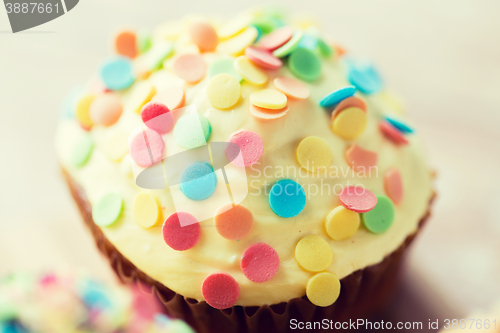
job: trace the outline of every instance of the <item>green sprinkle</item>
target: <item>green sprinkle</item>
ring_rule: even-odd
[[[333,50],[325,41],[320,38],[318,38],[318,47],[319,51],[322,56],[327,57],[331,56],[333,54]]]
[[[252,25],[259,29],[263,34],[267,34],[273,31],[275,27],[275,23],[274,20],[269,17],[264,16],[260,16],[260,17],[255,18],[252,23]]]
[[[298,78],[305,81],[313,81],[318,79],[321,74],[321,60],[314,52],[309,50],[305,48],[298,48],[291,53],[288,64],[292,73]]]
[[[145,31],[139,31],[137,41],[137,45],[138,49],[141,54],[146,52],[151,46],[152,45],[150,35]]]
[[[234,67],[234,58],[224,58],[214,62],[209,66],[208,70],[208,74],[209,78],[211,78],[216,75],[223,73],[229,74],[236,78],[240,83],[243,79],[242,76],[238,73]]]
[[[301,30],[297,30],[289,41],[279,48],[273,51],[273,55],[277,57],[284,57],[288,55],[295,50],[298,46],[301,39],[303,35],[303,33]]]
[[[109,193],[101,198],[92,208],[92,216],[95,224],[99,226],[108,226],[114,223],[120,216],[122,212],[123,206],[123,200],[119,194],[113,193]]]
[[[387,197],[383,195],[378,195],[377,198],[378,200],[376,206],[371,210],[365,213],[362,213],[361,216],[364,226],[371,232],[377,234],[383,233],[389,229],[393,223],[395,216],[395,211],[394,206],[391,200]]]
[[[211,127],[209,121],[204,117],[200,115],[196,114],[186,114],[179,119],[175,125],[173,133],[176,143],[180,146],[186,149],[193,149],[205,145],[208,141],[211,131]]]
[[[76,143],[73,149],[71,156],[71,161],[73,165],[77,167],[81,167],[85,165],[88,161],[92,153],[94,145],[90,135],[84,134]]]

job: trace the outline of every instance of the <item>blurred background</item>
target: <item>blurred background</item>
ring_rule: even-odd
[[[436,188],[438,195],[430,222],[414,244],[398,292],[382,319],[428,321],[428,319],[460,318],[477,309],[487,308],[500,298],[500,132],[498,128],[500,121],[500,2],[493,0],[379,0],[365,1],[307,0],[275,1],[289,10],[290,14],[299,13],[317,20],[330,38],[353,53],[373,60],[390,88],[402,96],[418,130],[426,143],[432,167],[437,171]],[[61,18],[24,32],[12,35],[5,10],[0,10],[0,205],[0,275],[19,269],[37,270],[53,267],[83,269],[106,280],[113,280],[110,270],[100,257],[83,225],[62,179],[54,152],[54,136],[61,102],[69,91],[87,80],[105,56],[111,54],[110,35],[120,27],[152,29],[157,24],[192,12],[230,16],[253,5],[270,1],[177,1],[85,0]]]

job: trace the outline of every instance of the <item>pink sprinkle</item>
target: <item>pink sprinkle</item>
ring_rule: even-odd
[[[240,262],[241,269],[246,277],[253,282],[264,282],[270,280],[277,273],[279,266],[279,257],[276,251],[270,246],[264,243],[257,243],[248,247],[244,252]]]
[[[346,158],[347,162],[353,169],[366,172],[370,170],[370,168],[375,167],[377,163],[378,158],[378,154],[372,151],[366,150],[360,147],[355,143],[346,150]]]
[[[175,212],[168,217],[163,224],[162,231],[164,240],[168,246],[177,251],[184,251],[193,247],[198,243],[200,236],[200,226],[195,217],[188,213],[184,212]]]
[[[263,142],[261,138],[257,133],[247,130],[239,130],[231,135],[228,141],[229,142],[237,145],[238,147],[234,145],[228,145],[225,152],[229,160],[235,165],[239,167],[243,167],[250,166],[254,164],[259,160],[262,155],[263,151]],[[237,158],[240,153],[244,159]]]
[[[384,176],[384,185],[385,191],[387,195],[395,204],[399,204],[402,201],[404,192],[402,179],[401,174],[398,169],[394,168],[390,168],[392,169],[387,170]]]
[[[276,57],[270,52],[266,50],[253,47],[247,47],[245,50],[245,55],[253,62],[264,69],[275,70],[279,69],[282,65],[282,61]]]
[[[222,272],[218,272],[209,275],[203,282],[201,288],[202,295],[207,303],[214,308],[219,309],[225,309],[233,306],[236,302],[239,296],[239,286],[235,279],[229,274]]]
[[[282,46],[289,41],[292,37],[294,33],[294,29],[290,27],[285,26],[277,29],[261,39],[258,44],[258,47],[270,51],[272,51]]]
[[[142,131],[136,135],[130,144],[129,151],[130,149],[130,155],[135,162],[140,166],[145,168],[154,164],[158,162],[163,158],[164,148],[164,143],[162,138],[159,133],[149,128],[143,131]]]
[[[354,186],[350,186],[343,189],[339,196],[341,203],[348,209],[352,211],[360,213],[364,213],[369,211],[375,207],[377,203],[377,197],[370,191],[362,187]]]
[[[189,83],[196,83],[203,79],[206,73],[207,65],[202,56],[197,54],[183,54],[177,58],[173,64],[173,69],[175,74]]]
[[[156,131],[161,134],[167,133],[171,131],[174,125],[174,118],[167,106],[161,103],[155,102],[147,102],[142,108],[140,114],[143,121],[146,126]]]
[[[395,144],[398,145],[405,145],[409,143],[409,142],[401,132],[397,130],[394,126],[387,122],[388,121],[383,121],[383,120],[379,122],[379,128],[386,138],[391,141]]]

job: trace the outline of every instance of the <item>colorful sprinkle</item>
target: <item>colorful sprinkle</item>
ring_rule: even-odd
[[[385,116],[385,119],[392,125],[397,129],[404,134],[410,134],[414,132],[414,130],[403,122],[393,117],[387,116]]]
[[[138,72],[143,75],[149,74],[152,71],[157,70],[161,67],[164,60],[173,54],[174,46],[172,42],[168,41],[158,41],[145,53],[136,59],[136,67]]]
[[[215,50],[217,46],[218,42],[218,37],[216,32],[212,25],[208,22],[203,20],[196,20],[190,24],[189,29],[189,34],[193,42],[197,45],[201,52],[211,52]]]
[[[127,88],[131,86],[135,80],[131,61],[125,57],[114,57],[103,64],[101,68],[100,75],[103,82],[108,89],[113,90],[122,90]]]
[[[377,234],[383,233],[389,229],[393,223],[395,216],[395,211],[394,206],[391,200],[387,197],[383,195],[377,195],[377,204],[373,209],[368,212],[361,214],[364,226],[371,232]]]
[[[258,32],[256,28],[251,25],[242,32],[235,36],[220,43],[217,48],[217,52],[226,53],[235,56],[239,56],[243,54],[246,47],[250,46],[255,41],[258,36]]]
[[[109,193],[100,198],[98,202],[92,206],[92,217],[95,224],[102,227],[109,226],[115,222],[121,215],[123,208],[123,200],[121,196],[115,193]]]
[[[186,149],[191,149],[199,147],[205,145],[208,141],[211,132],[211,128],[210,124],[207,119],[203,116],[196,114],[185,114],[179,119],[175,125],[173,133],[176,143],[180,146]]]
[[[325,225],[326,230],[329,236],[334,240],[338,241],[347,239],[354,235],[358,229],[360,225],[360,217],[358,213],[350,210],[342,206],[338,206],[329,213],[326,218]]]
[[[80,124],[84,129],[89,130],[93,125],[94,124],[90,116],[90,107],[96,96],[92,95],[85,95],[77,102],[76,107],[75,116],[76,118]]]
[[[263,121],[267,121],[279,119],[283,117],[288,113],[289,109],[288,105],[282,109],[274,110],[262,108],[252,105],[250,105],[250,113],[257,119]]]
[[[199,201],[207,199],[214,193],[217,183],[217,178],[211,165],[207,163],[196,162],[191,164],[182,171],[180,189],[189,199]]]
[[[320,106],[326,108],[335,106],[343,100],[349,97],[353,96],[356,91],[356,87],[352,86],[347,86],[342,88],[341,88],[323,97],[319,103]]]
[[[226,109],[230,108],[235,105],[238,101],[240,97],[241,93],[241,87],[239,81],[233,76],[229,74],[223,73],[217,75],[210,79],[207,88],[207,96],[210,103],[215,107],[221,109]]]
[[[227,141],[235,145],[227,145],[225,152],[226,156],[231,162],[233,164],[239,167],[245,167],[253,165],[259,160],[262,155],[264,148],[262,139],[257,133],[247,130],[242,129],[232,134]],[[242,158],[237,158],[240,153]]]
[[[259,283],[266,282],[275,276],[279,268],[279,257],[274,248],[264,243],[255,243],[248,247],[244,252],[241,258],[240,265],[242,271],[249,280]]]
[[[116,36],[115,41],[115,49],[118,54],[131,58],[135,58],[138,54],[137,43],[137,38],[135,33],[131,31],[122,31]]]
[[[283,93],[288,97],[301,100],[309,98],[310,92],[308,88],[307,88],[305,84],[300,81],[296,80],[292,78],[284,77],[278,77],[273,80],[275,88]]]
[[[179,251],[184,251],[193,248],[198,243],[200,236],[200,225],[196,218],[190,214],[185,212],[175,212],[166,219],[162,227],[162,232],[165,243],[174,250]]]
[[[252,24],[254,26],[260,30],[263,34],[268,34],[274,30],[275,26],[274,21],[269,17],[265,16],[261,16],[253,19]]]
[[[142,108],[140,112],[141,117],[143,122],[148,128],[152,129],[161,134],[167,133],[171,131],[174,125],[174,118],[167,106],[161,103],[151,102],[147,102]]]
[[[259,48],[264,49],[269,51],[273,51],[284,45],[286,43],[293,37],[294,33],[294,29],[290,27],[282,27],[275,30],[264,37],[259,41],[258,46]]]
[[[303,32],[299,30],[297,30],[289,41],[277,49],[273,51],[273,55],[280,58],[284,57],[288,55],[292,52],[298,47],[299,43],[302,38],[303,34]]]
[[[128,103],[134,112],[138,114],[140,113],[143,106],[150,101],[156,93],[156,88],[151,82],[143,81],[134,86],[133,90],[129,99]]]
[[[304,33],[300,41],[298,46],[304,48],[306,48],[312,51],[314,51],[317,49],[318,45],[318,39],[314,36],[310,35],[312,34]]]
[[[188,54],[190,53],[179,56],[174,62],[173,65],[173,69],[174,73],[182,79],[190,83],[196,83],[203,79],[206,74],[207,66],[206,62],[201,55],[197,54]]]
[[[282,93],[276,90],[272,89],[264,89],[255,92],[250,95],[250,100],[251,104],[257,106],[261,108],[277,110],[282,109],[287,106],[287,97]]]
[[[307,284],[306,289],[306,295],[310,302],[317,306],[326,307],[332,305],[338,298],[340,294],[341,286],[340,282],[338,278],[335,274],[327,272],[323,272],[317,274],[310,278]]]
[[[268,82],[268,75],[258,68],[252,63],[248,57],[244,56],[239,56],[234,62],[234,67],[243,78],[249,83],[256,85],[262,85]]]
[[[304,190],[301,185],[290,179],[282,179],[275,183],[271,189],[269,196],[269,205],[273,212],[280,217],[287,218],[295,217],[302,212],[306,204],[306,195]]]
[[[318,38],[318,49],[321,55],[325,57],[327,57],[331,56],[334,52],[332,48],[323,40],[320,38]]]
[[[372,151],[366,150],[360,147],[355,143],[347,149],[345,154],[347,162],[353,169],[363,171],[368,171],[372,168],[376,166],[378,158],[378,154]]]
[[[162,138],[159,133],[149,128],[145,130],[138,133],[131,141],[129,149],[131,158],[140,166],[145,168],[150,166],[158,162],[163,158],[164,148],[164,142]]]
[[[379,123],[379,128],[380,130],[386,138],[394,143],[394,144],[399,145],[405,145],[409,143],[409,142],[401,132],[388,122],[386,121],[381,120]]]
[[[71,159],[72,164],[77,167],[81,167],[85,165],[89,160],[93,150],[94,144],[89,134],[84,134],[76,143],[72,150]]]
[[[235,18],[225,23],[219,28],[217,32],[218,36],[222,39],[226,39],[234,36],[241,32],[251,24],[252,18],[250,15],[242,15]]]
[[[376,206],[377,202],[377,197],[370,191],[362,187],[358,186],[351,186],[343,188],[340,194],[339,198],[344,207],[352,211],[360,213],[364,213],[370,211]]]
[[[155,196],[149,193],[145,192],[141,192],[136,195],[134,200],[133,207],[133,213],[135,221],[140,227],[145,228],[150,228],[158,224],[162,219],[161,210],[158,202]]]
[[[224,58],[215,61],[210,64],[208,70],[208,74],[209,78],[211,78],[219,74],[224,73],[229,74],[236,78],[238,82],[242,82],[243,78],[234,67],[234,58]]]
[[[253,227],[254,223],[253,215],[249,209],[242,205],[236,205],[229,203],[218,208],[214,216],[214,223],[218,232],[223,238],[231,240],[240,240],[249,235]]]
[[[321,73],[321,59],[313,52],[305,48],[298,48],[292,52],[289,58],[288,63],[291,72],[298,78],[305,81],[314,81],[320,77]]]
[[[239,286],[235,279],[229,274],[222,272],[218,272],[209,275],[202,283],[201,290],[203,296],[206,302],[215,309],[224,309],[232,307],[236,302],[239,296]]]
[[[371,64],[360,63],[358,64],[351,61],[349,64],[349,69],[348,78],[351,84],[357,87],[359,91],[367,95],[379,92],[383,88],[383,83],[381,78],[375,69]]]
[[[330,146],[322,139],[318,137],[314,136],[309,136],[301,141],[297,148],[296,154],[298,163],[303,167],[310,172],[317,172],[321,170],[325,169],[329,166],[331,162],[333,157]]]
[[[185,101],[185,93],[183,88],[179,87],[170,87],[166,89],[159,92],[152,98],[151,102],[157,102],[165,104],[170,110],[174,110],[179,108],[183,106]]]
[[[328,268],[333,258],[333,254],[330,246],[326,240],[316,235],[309,235],[302,238],[297,244],[295,250],[295,257],[299,265],[307,271],[316,272],[322,271]]]
[[[331,116],[332,122],[338,114],[345,109],[349,108],[350,107],[355,107],[360,109],[364,111],[365,112],[367,111],[367,107],[365,101],[360,98],[354,96],[343,99],[340,103],[336,105],[334,110]]]
[[[364,131],[366,127],[367,123],[367,119],[366,112],[359,108],[354,107],[350,107],[343,110],[334,118],[332,126],[334,133],[346,140],[353,140],[359,137]]]
[[[404,193],[402,177],[400,171],[396,168],[391,168],[385,172],[384,177],[384,188],[387,195],[396,205],[400,204],[403,198],[403,193]]]
[[[89,110],[89,114],[91,119],[93,123],[102,125],[106,126],[110,126],[117,122],[121,115],[123,110],[123,106],[119,97],[113,94],[103,94],[98,96],[94,99],[90,105]]]
[[[282,67],[282,61],[278,58],[272,55],[272,53],[266,50],[261,49],[254,47],[247,47],[245,50],[245,56],[249,58],[255,64],[262,68],[270,70],[276,70]]]

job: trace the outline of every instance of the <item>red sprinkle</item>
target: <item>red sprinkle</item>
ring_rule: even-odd
[[[402,133],[398,130],[392,125],[386,121],[381,120],[379,123],[379,128],[386,138],[393,142],[394,144],[399,145],[405,145],[409,143],[409,142]]]
[[[289,41],[292,37],[294,33],[294,29],[290,27],[285,26],[277,29],[261,39],[258,44],[258,47],[270,51],[272,51],[282,46]]]
[[[163,158],[164,146],[164,142],[162,138],[159,133],[149,128],[143,131],[142,131],[136,135],[130,144],[129,151],[132,158],[138,165],[145,168],[154,164],[158,162]]]
[[[155,102],[147,102],[142,108],[140,114],[143,121],[146,126],[156,131],[161,134],[165,134],[172,130],[174,123],[174,118],[167,106],[161,103]]]
[[[277,273],[279,266],[279,257],[276,251],[270,246],[264,243],[256,243],[248,247],[244,252],[240,262],[240,266],[245,276],[250,280],[254,282],[264,282],[270,280]]]
[[[360,213],[365,213],[369,211],[375,207],[377,203],[377,197],[370,191],[364,188],[355,186],[350,186],[343,189],[339,196],[340,201],[346,208],[352,211]]]
[[[282,66],[282,62],[279,58],[275,57],[272,53],[266,50],[261,49],[254,47],[247,47],[245,50],[245,55],[253,62],[259,66],[265,69],[274,70],[278,69]]]
[[[195,217],[188,213],[184,212],[175,212],[168,217],[163,224],[162,231],[164,240],[168,246],[177,251],[184,251],[193,247],[198,243],[200,236],[200,226]]]
[[[229,274],[222,272],[218,272],[210,275],[203,281],[201,288],[202,295],[207,303],[214,308],[219,309],[225,309],[233,306],[236,302],[239,296],[239,286],[235,279]]]

